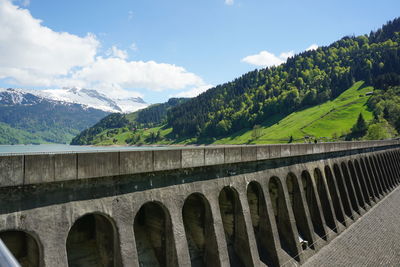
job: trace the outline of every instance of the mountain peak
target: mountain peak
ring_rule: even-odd
[[[52,100],[65,102],[79,104],[89,107],[109,112],[126,113],[135,111],[144,108],[149,105],[139,97],[110,97],[101,92],[94,89],[89,89],[83,88],[73,87],[71,88],[54,89],[38,90],[29,90],[29,93],[48,99]]]

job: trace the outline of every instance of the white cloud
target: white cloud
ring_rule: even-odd
[[[94,63],[81,69],[72,76],[77,80],[85,81],[85,83],[92,86],[99,83],[117,84],[125,88],[144,88],[156,91],[171,90],[177,90],[184,89],[189,86],[198,86],[203,84],[202,79],[193,73],[187,72],[184,68],[169,64],[159,63],[152,61],[145,62],[141,61],[126,61],[120,58],[109,58],[97,57]]]
[[[319,47],[318,46],[317,44],[313,44],[309,46],[306,50],[307,51],[315,50]]]
[[[7,0],[0,0],[0,63],[1,69],[0,74],[0,78],[8,76],[13,73],[26,72],[45,77],[55,75],[66,75],[72,67],[88,65],[93,62],[99,42],[94,35],[90,34],[84,37],[81,37],[63,32],[55,32],[48,28],[41,25],[41,21],[33,18],[28,10],[19,8]]]
[[[295,51],[289,51],[287,52],[283,52],[279,55],[279,59],[280,58],[285,61],[290,57],[293,57],[295,53],[293,52]]]
[[[176,97],[195,97],[206,91],[214,86],[210,84],[208,85],[204,85],[185,91],[181,92],[172,96]]]
[[[225,0],[225,4],[228,5],[233,5],[234,4],[234,0]]]
[[[250,64],[263,67],[277,66],[283,63],[287,60],[287,58],[291,57],[294,55],[294,51],[284,52],[283,52],[278,56],[275,55],[265,50],[257,54],[244,57],[241,61]]]
[[[110,56],[126,60],[128,56],[128,54],[126,50],[121,50],[116,47],[117,46],[113,46],[107,51],[107,55]]]
[[[82,87],[100,89],[106,94],[131,95],[137,94],[131,89],[146,89],[155,91],[172,90],[188,90],[201,87],[206,84],[199,76],[186,70],[182,67],[165,63],[158,63],[154,61],[127,61],[128,52],[113,46],[106,52],[106,56],[102,56],[99,51],[101,44],[93,34],[88,34],[83,37],[64,32],[56,32],[47,27],[43,26],[41,21],[32,17],[29,11],[15,5],[9,0],[0,0],[0,80],[4,79],[18,86],[53,87]],[[134,43],[129,48],[133,50],[138,49]]]

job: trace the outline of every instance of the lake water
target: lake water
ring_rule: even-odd
[[[88,152],[111,151],[134,151],[138,150],[171,149],[179,149],[179,147],[173,146],[174,147],[168,146],[95,146],[77,146],[61,144],[42,144],[38,145],[0,145],[0,155],[9,154],[14,154],[47,153],[70,152]]]

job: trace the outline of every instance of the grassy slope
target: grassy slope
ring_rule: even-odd
[[[34,143],[46,143],[43,139],[38,136],[32,135],[33,134],[23,130],[22,130],[11,127],[8,125],[4,123],[0,122],[0,144],[8,144],[27,143],[25,144]]]
[[[75,129],[69,129],[65,127],[56,128],[40,131],[30,132],[32,131],[15,128],[5,123],[0,122],[0,144],[29,144],[33,143],[37,144],[42,143],[55,143],[51,140],[59,140],[58,144],[59,143],[64,143],[72,139],[79,131]]]
[[[304,136],[326,137],[330,140],[335,132],[338,136],[349,131],[356,121],[359,113],[363,114],[364,118],[368,121],[372,119],[372,112],[368,110],[366,103],[370,97],[364,95],[368,92],[373,91],[373,87],[363,87],[363,82],[357,82],[333,101],[329,101],[323,104],[292,113],[286,117],[269,127],[261,126],[261,136],[256,140],[250,143],[286,143],[291,135],[296,140],[302,141]],[[252,130],[251,130],[236,136],[221,139],[215,142],[219,144],[231,144],[246,143],[252,139]],[[267,120],[266,124],[270,123]]]
[[[363,114],[364,118],[368,121],[372,119],[372,112],[368,110],[367,103],[369,96],[364,95],[368,92],[373,91],[373,87],[364,87],[362,81],[356,83],[333,101],[329,101],[323,104],[292,113],[285,117],[281,118],[277,116],[272,117],[261,125],[261,134],[259,138],[252,140],[252,130],[243,130],[232,135],[215,141],[214,144],[232,144],[255,143],[287,143],[291,134],[296,142],[303,142],[304,136],[320,137],[325,137],[331,140],[333,135],[341,136],[349,131],[356,121],[359,113]],[[180,140],[174,141],[168,139],[171,128],[155,127],[146,130],[142,129],[134,133],[125,129],[112,129],[104,131],[95,137],[95,145],[126,144],[125,140],[131,137],[135,134],[141,134],[141,144],[149,144],[144,140],[153,132],[161,131],[162,141],[156,142],[159,144],[187,144],[193,142],[193,139]],[[116,133],[111,134],[112,130]],[[112,141],[116,138],[116,142]]]

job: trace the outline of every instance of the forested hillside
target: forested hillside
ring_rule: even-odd
[[[47,143],[68,143],[77,134],[89,125],[91,125],[109,113],[91,108],[85,108],[77,104],[62,104],[41,99],[38,103],[18,104],[9,105],[7,104],[0,104],[0,144],[14,144]]]
[[[115,135],[116,133],[115,129],[123,128],[122,132],[135,132],[139,129],[154,127],[166,123],[167,116],[167,112],[172,108],[187,101],[187,98],[170,98],[167,102],[160,104],[155,104],[141,110],[128,114],[124,114],[116,113],[108,115],[92,127],[85,130],[78,135],[72,140],[71,144],[76,145],[91,144],[96,143],[96,137],[98,142]]]
[[[143,109],[142,114],[149,114],[148,120],[138,123],[139,112],[124,116],[135,123],[134,132],[124,125],[125,130],[104,128],[91,128],[74,139],[76,144],[117,144],[184,143],[263,143],[299,141],[306,137],[317,139],[323,137],[327,140],[350,139],[359,138],[380,139],[396,136],[400,128],[400,18],[389,22],[380,29],[367,35],[357,36],[348,36],[328,46],[301,53],[289,59],[282,65],[248,72],[239,78],[211,89],[196,97],[162,110],[167,111],[166,121],[155,116],[150,116],[157,106],[153,106],[153,110]],[[356,120],[361,120],[362,127],[356,125]]]
[[[168,116],[168,126],[172,127],[172,132],[176,138],[197,136],[201,138],[225,136],[246,128],[252,128],[255,124],[260,124],[272,116],[279,114],[285,114],[334,99],[356,82],[362,80],[376,88],[381,88],[399,84],[400,62],[400,19],[398,18],[388,23],[376,32],[372,32],[368,35],[345,37],[327,47],[321,47],[313,51],[307,51],[288,59],[285,64],[275,67],[252,71],[233,81],[216,87],[187,102],[172,109]]]

